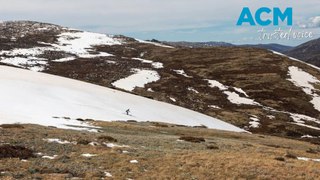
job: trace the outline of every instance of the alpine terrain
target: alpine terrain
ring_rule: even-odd
[[[319,69],[279,53],[261,49],[236,47],[186,48],[180,48],[164,45],[159,43],[144,41],[118,35],[114,36],[81,31],[43,23],[23,21],[5,22],[0,25],[1,38],[0,43],[0,62],[5,65],[67,77],[123,91],[190,109],[207,115],[205,123],[190,116],[194,123],[188,120],[175,115],[180,124],[187,125],[201,125],[212,128],[209,116],[220,119],[250,132],[297,138],[304,138],[316,141],[320,135],[320,111],[319,82],[320,74]],[[164,115],[163,108],[158,108],[153,112],[152,107],[144,103],[138,103],[133,101],[120,107],[113,107],[114,111],[121,112],[131,108],[133,115],[135,110],[139,109],[139,113],[150,114],[154,116],[141,116],[143,120],[165,120],[175,123],[174,119],[161,118],[153,113]],[[56,114],[52,113],[46,116],[67,116],[71,118],[97,118],[106,120],[123,119],[122,117],[104,116],[90,117],[85,111],[78,114],[56,112]],[[13,78],[30,78],[34,80],[43,76],[36,74],[37,78],[19,73],[21,75]],[[105,104],[99,104],[92,102],[89,107],[107,108]],[[41,88],[45,98],[49,98],[48,92],[45,88]],[[89,98],[81,101],[87,104]],[[13,92],[10,88],[2,83],[9,89],[6,91]],[[126,102],[122,99],[114,101],[121,102]],[[30,92],[25,91],[25,97]],[[110,100],[110,105],[115,102]],[[60,109],[66,109],[62,105]],[[2,79],[7,76],[2,75]],[[36,107],[42,104],[38,103]],[[109,114],[106,109],[105,113]]]
[[[192,45],[166,44],[156,41],[145,41],[119,35],[109,35],[82,31],[51,24],[27,21],[0,22],[0,179],[252,179],[317,179],[319,175],[320,133],[320,69],[314,66],[276,51],[261,49],[254,47],[224,46],[219,43]]]

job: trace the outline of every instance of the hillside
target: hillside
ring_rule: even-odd
[[[284,52],[286,54],[295,58],[297,58],[303,60],[303,61],[317,66],[320,67],[320,39],[315,39],[300,45],[288,51]]]
[[[48,24],[32,22],[6,22],[1,25],[0,32],[9,32],[0,38],[0,45],[2,49],[0,62],[4,64],[71,78],[99,85],[124,91],[156,100],[169,103],[190,109],[227,122],[254,133],[268,134],[299,139],[306,137],[311,141],[319,141],[320,131],[320,114],[319,85],[320,73],[318,69],[304,63],[275,52],[261,49],[237,47],[185,48],[173,47],[159,43],[144,41],[122,36],[114,36],[85,32]]]

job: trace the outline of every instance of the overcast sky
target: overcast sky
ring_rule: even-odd
[[[26,0],[0,0],[0,16],[2,20],[32,20],[53,23],[79,29],[112,34],[122,34],[142,39],[151,39],[153,38],[161,40],[176,41],[184,40],[189,41],[224,41],[234,43],[269,43],[269,41],[258,41],[258,35],[257,30],[262,27],[255,27],[245,26],[243,27],[235,26],[243,7],[247,6],[251,8],[254,13],[257,8],[264,6],[269,7],[279,7],[283,9],[287,7],[293,7],[293,18],[294,24],[293,28],[298,31],[313,31],[319,38],[320,16],[320,0],[209,0]],[[309,38],[297,41],[271,41],[273,42],[294,45],[310,40]],[[268,27],[271,32],[276,27]],[[282,29],[289,29],[285,25]]]

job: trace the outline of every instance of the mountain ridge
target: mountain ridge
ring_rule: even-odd
[[[320,38],[317,39],[313,40],[312,40],[302,44],[292,49],[285,52],[284,53],[295,58],[301,59],[302,60],[306,62],[317,66],[320,67]]]

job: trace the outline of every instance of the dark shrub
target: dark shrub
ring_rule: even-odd
[[[281,157],[276,157],[275,160],[280,161],[285,161],[285,158]]]
[[[26,159],[30,158],[35,157],[33,151],[22,146],[21,146],[4,145],[0,146],[0,158],[15,158]]]
[[[205,142],[205,139],[201,137],[197,137],[187,136],[183,136],[178,139],[181,140],[182,140],[190,142],[197,143]]]
[[[22,129],[25,127],[19,124],[3,124],[1,125],[0,126],[2,128],[8,129],[13,128]]]
[[[117,139],[114,138],[110,136],[99,136],[98,139],[100,141],[104,141],[113,142],[117,142]]]

